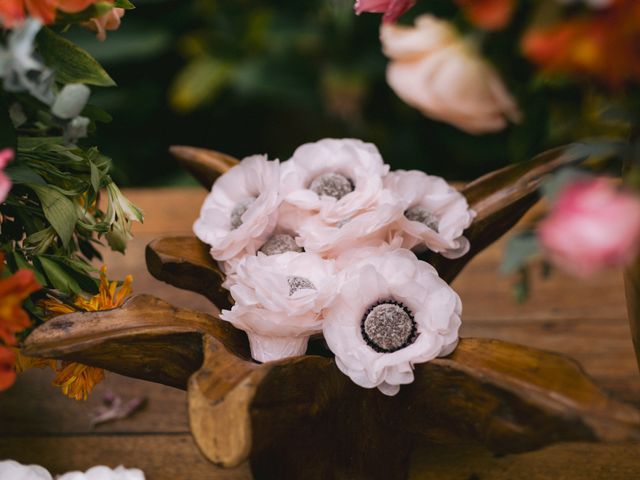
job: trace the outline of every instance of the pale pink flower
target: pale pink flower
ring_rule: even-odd
[[[223,310],[221,315],[222,319],[247,332],[253,358],[263,362],[305,354],[309,336],[322,330],[323,311],[333,300],[336,288],[334,262],[323,259],[317,255],[310,253],[287,252],[268,256],[260,252],[256,256],[245,256],[236,266],[233,283],[228,286],[235,303],[231,310]]]
[[[640,244],[640,200],[636,195],[619,190],[608,179],[600,178],[577,181],[562,190],[548,217],[539,224],[539,234],[540,242],[553,264],[570,273],[582,277],[588,277],[607,267],[617,267],[626,265],[636,257]]]
[[[393,240],[392,225],[402,216],[403,206],[399,199],[388,190],[384,189],[379,194],[377,202],[370,209],[346,218],[338,222],[327,222],[319,215],[311,216],[298,227],[298,243],[303,246],[306,251],[317,253],[325,257],[334,257],[348,250],[365,246],[377,246]]]
[[[14,150],[7,148],[0,151],[0,203],[5,201],[6,197],[7,197],[12,185],[11,179],[2,171],[6,168],[8,164],[14,157]]]
[[[413,253],[404,249],[393,250],[385,247],[364,249],[352,258],[353,263],[340,272],[339,290],[334,301],[326,311],[323,332],[328,345],[334,354],[338,368],[357,384],[365,388],[377,388],[386,395],[395,395],[403,384],[411,383],[414,379],[413,366],[451,353],[457,344],[460,324],[461,304],[459,297],[438,275],[435,269],[426,262],[419,261]]]
[[[340,222],[366,210],[376,203],[383,188],[383,177],[390,170],[373,144],[354,139],[324,139],[317,142],[302,145],[295,151],[291,159],[282,164],[281,189],[284,201],[300,209],[318,214],[322,220],[329,222]]]
[[[115,31],[120,27],[121,19],[125,13],[125,9],[121,8],[113,8],[109,11],[100,17],[90,19],[89,21],[82,23],[83,26],[97,33],[97,37],[99,41],[105,41],[107,36],[107,31]]]
[[[402,247],[419,252],[428,249],[449,258],[458,258],[469,252],[469,242],[463,235],[464,230],[471,225],[475,214],[469,207],[465,197],[440,177],[430,176],[421,171],[410,171],[398,170],[389,173],[385,179],[385,186],[403,201],[403,214],[394,225],[395,232],[403,239]]]
[[[253,255],[269,238],[276,228],[280,203],[279,192],[279,161],[267,161],[266,156],[257,155],[246,158],[223,175],[216,181],[204,202],[199,217],[194,224],[194,232],[199,239],[211,246],[211,254],[214,259],[223,262],[232,259],[240,254]]]
[[[416,0],[356,0],[355,6],[355,10],[358,15],[364,12],[375,13],[383,13],[383,20],[385,23],[394,22],[404,13],[414,6]]]
[[[515,102],[507,90],[498,74],[478,53],[473,46],[459,36],[452,24],[429,15],[423,15],[416,20],[415,27],[392,25],[382,25],[381,38],[384,52],[391,60],[387,69],[387,82],[401,99],[431,118],[449,123],[469,133],[476,134],[495,132],[506,128],[508,119],[517,123],[521,117]]]

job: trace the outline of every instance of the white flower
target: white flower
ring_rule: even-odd
[[[0,461],[0,479],[5,480],[52,480],[52,477],[47,470],[40,466],[36,465],[23,465],[13,460],[6,460],[4,461]]]
[[[306,251],[317,253],[325,257],[332,257],[351,249],[367,246],[376,246],[392,240],[392,224],[402,216],[402,203],[389,190],[382,190],[379,196],[378,201],[370,210],[345,218],[338,222],[329,223],[324,221],[319,215],[311,217],[302,223],[298,229],[299,236],[298,241]]]
[[[109,225],[109,230],[105,236],[111,248],[114,250],[124,253],[127,243],[132,237],[131,230],[133,221],[139,222],[143,222],[144,218],[143,212],[139,209],[124,196],[114,182],[110,182],[106,187],[109,201],[104,221]]]
[[[34,55],[34,41],[43,24],[37,20],[30,18],[8,33],[6,49],[0,46],[0,77],[4,79],[3,85],[6,91],[13,92],[19,92],[26,91],[47,105],[51,105],[55,98],[53,92],[54,75],[53,71],[47,68],[42,61]]]
[[[469,249],[469,242],[463,235],[464,230],[470,226],[476,214],[469,207],[465,197],[451,186],[442,178],[428,175],[423,172],[415,170],[411,171],[398,170],[389,173],[385,179],[385,186],[403,200],[403,214],[394,225],[403,240],[402,247],[422,252],[427,248],[448,258],[457,258],[467,253]]]
[[[403,101],[421,111],[426,116],[449,123],[470,133],[477,134],[499,131],[507,127],[507,119],[518,122],[520,115],[517,106],[496,71],[482,59],[475,49],[457,34],[452,25],[429,15],[423,15],[416,20],[415,27],[386,24],[381,27],[381,37],[384,53],[392,59],[387,70],[387,80],[390,86]]]
[[[352,262],[340,274],[339,291],[334,302],[326,312],[323,328],[324,337],[335,356],[337,367],[357,384],[365,388],[377,388],[386,395],[396,395],[401,385],[411,383],[414,379],[413,366],[451,353],[457,344],[461,310],[461,303],[457,294],[440,278],[432,266],[418,260],[411,251],[403,249],[395,250],[370,248],[360,250],[356,256],[350,255]]]
[[[56,480],[145,480],[144,473],[138,469],[127,469],[120,465],[114,469],[104,466],[97,466],[91,468],[84,473],[77,471],[67,473],[56,477]],[[24,465],[12,460],[0,461],[0,480],[52,480],[52,476],[47,470],[40,466],[36,465]]]
[[[122,466],[119,466],[112,470],[111,468],[104,466],[97,466],[91,468],[84,473],[78,471],[76,472],[70,472],[56,478],[59,480],[145,480],[144,473],[138,469],[127,469]]]
[[[266,156],[257,155],[246,158],[219,178],[213,186],[202,207],[199,218],[195,222],[193,229],[198,238],[211,246],[211,254],[216,260],[223,261],[229,260],[241,253],[246,254],[254,254],[268,239],[275,229],[278,215],[279,195],[279,160],[268,161]]]
[[[282,165],[282,190],[285,201],[301,209],[316,212],[327,222],[339,222],[371,207],[377,200],[382,188],[382,177],[389,171],[375,145],[354,139],[324,139],[317,142],[303,145],[296,150],[292,158]]]
[[[333,299],[336,287],[335,280],[334,262],[326,260],[312,253],[289,252],[269,255],[260,252],[254,256],[246,256],[237,263],[232,282],[228,281],[227,285],[235,302],[231,310],[223,310],[220,317],[248,333],[253,359],[264,362],[304,354],[309,336],[322,330],[322,311]]]

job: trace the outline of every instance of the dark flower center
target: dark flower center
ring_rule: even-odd
[[[232,210],[230,216],[230,221],[231,229],[234,230],[240,227],[243,223],[242,216],[248,209],[254,201],[256,199],[249,199],[238,203]]]
[[[303,252],[302,247],[298,246],[293,237],[287,234],[275,234],[266,241],[259,250],[259,251],[267,255],[274,255],[289,252]]]
[[[327,173],[317,177],[311,182],[309,189],[313,191],[320,196],[324,195],[332,197],[338,200],[354,190],[354,184],[350,179],[338,173]]]
[[[303,289],[311,289],[315,290],[316,288],[314,284],[308,279],[304,277],[296,276],[288,276],[287,280],[289,287],[289,296],[293,295],[297,291]]]
[[[376,303],[367,310],[364,315],[361,326],[361,330],[363,338],[370,347],[377,352],[386,353],[394,352],[410,345],[417,339],[417,327],[413,315],[409,309],[401,303],[391,300],[385,300]]]
[[[439,219],[436,215],[423,208],[419,206],[415,206],[408,209],[403,213],[408,220],[422,223],[433,230],[437,232],[438,230]]]

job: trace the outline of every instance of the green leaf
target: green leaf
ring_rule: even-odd
[[[56,289],[66,293],[70,293],[79,294],[83,291],[76,279],[69,275],[64,267],[50,258],[43,256],[38,256],[37,258],[41,265],[48,279],[51,286]]]
[[[18,251],[8,252],[8,260],[10,257],[14,264],[14,271],[16,270],[25,269],[33,271],[37,281],[40,285],[44,285],[47,283],[43,273],[34,266],[27,261],[23,254]]]
[[[26,184],[47,185],[46,181],[35,171],[29,167],[25,165],[14,165],[8,167],[5,171],[11,179],[13,184]]]
[[[9,113],[8,106],[2,97],[0,97],[0,149],[8,147],[15,148],[17,140],[14,128]]]
[[[109,113],[102,109],[94,105],[87,104],[83,110],[82,115],[91,119],[92,120],[103,123],[110,123],[113,118]]]
[[[91,173],[91,184],[93,189],[95,193],[99,192],[100,187],[101,179],[102,176],[100,171],[96,165],[92,162],[91,161],[89,162]]]
[[[60,237],[65,247],[68,245],[74,231],[77,220],[77,213],[74,204],[70,199],[51,187],[32,184],[26,185],[33,190],[38,196],[42,204],[44,215]]]
[[[127,10],[136,9],[135,5],[128,0],[115,0],[113,4],[114,8],[123,8]]]
[[[539,253],[540,248],[537,237],[533,231],[525,231],[516,234],[510,238],[507,243],[500,268],[500,273],[505,274],[510,274],[524,267],[529,260]]]
[[[116,85],[113,80],[96,60],[87,52],[44,26],[38,36],[38,44],[39,50],[47,65],[55,71],[57,81],[64,83],[80,83],[107,87]]]

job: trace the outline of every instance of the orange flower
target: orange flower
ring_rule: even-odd
[[[53,382],[54,386],[59,386],[64,395],[77,400],[87,400],[88,396],[96,385],[105,379],[104,369],[87,366],[79,363],[71,362],[62,362],[62,367],[57,371],[57,375]]]
[[[499,30],[507,26],[512,16],[516,4],[514,0],[456,0],[471,23],[485,30]]]
[[[15,353],[9,348],[0,345],[0,392],[7,389],[15,382],[16,374],[14,367],[15,359]]]
[[[39,302],[50,318],[63,314],[72,313],[78,311],[95,311],[112,309],[121,305],[126,298],[132,291],[131,285],[134,278],[129,274],[118,291],[117,281],[109,282],[106,276],[106,267],[101,268],[99,293],[91,297],[77,296],[72,305],[64,303],[56,299],[50,298]],[[61,388],[62,392],[66,395],[77,400],[86,400],[94,387],[104,379],[104,369],[93,367],[74,362],[62,362],[61,368],[56,369],[57,375],[52,384]]]
[[[14,368],[17,373],[22,373],[32,368],[38,368],[40,369],[49,367],[56,372],[57,366],[57,361],[53,359],[46,359],[26,356],[21,353],[20,349],[14,347],[13,351],[15,355],[15,364]]]
[[[7,28],[11,28],[23,21],[26,15],[39,19],[45,24],[49,24],[53,23],[56,17],[56,11],[59,10],[68,13],[78,13],[100,0],[0,0],[0,24]]]
[[[22,302],[32,293],[40,289],[40,285],[36,282],[35,277],[33,272],[29,270],[19,270],[14,274],[6,278],[0,279],[0,338],[6,345],[14,345],[17,343],[15,334],[30,326],[31,323],[28,315],[22,308]],[[0,254],[0,264],[3,264],[4,256]]]
[[[598,79],[612,88],[619,88],[627,82],[640,80],[640,3],[636,0],[619,0],[608,10],[592,12],[587,16],[580,17],[543,29],[533,29],[523,37],[522,49],[526,57],[541,68],[544,73],[566,75],[584,75]]]

